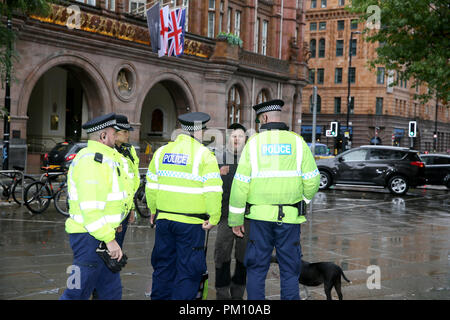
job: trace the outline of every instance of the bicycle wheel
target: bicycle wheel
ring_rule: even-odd
[[[41,213],[45,211],[49,206],[52,198],[50,190],[48,186],[44,182],[37,181],[27,186],[24,191],[24,203],[28,210],[34,213]]]
[[[17,179],[19,180],[16,180],[12,188],[12,194],[14,201],[20,205],[24,204],[23,203],[22,192],[22,179]],[[24,176],[24,184],[23,189],[25,195],[25,188],[30,184],[36,181],[33,177],[29,176]]]
[[[142,184],[138,189],[135,194],[134,199],[135,208],[137,212],[141,215],[141,217],[147,218],[151,216],[150,210],[149,209],[147,205],[145,191],[145,184]]]
[[[68,196],[67,185],[66,185],[56,193],[54,200],[54,204],[57,211],[64,216],[68,217],[69,215],[69,209]]]

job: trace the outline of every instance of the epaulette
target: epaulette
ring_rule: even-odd
[[[94,160],[97,162],[102,163],[103,161],[103,154],[97,152],[96,154],[95,152]]]

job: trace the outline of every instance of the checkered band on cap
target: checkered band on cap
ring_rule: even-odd
[[[97,131],[102,130],[108,127],[110,127],[116,125],[116,119],[113,119],[90,128],[86,129],[86,132],[89,134]]]
[[[117,126],[122,129],[130,129],[131,125],[130,124],[122,123],[117,123]]]
[[[199,122],[192,125],[186,125],[182,123],[181,124],[181,129],[189,132],[192,131],[196,131],[201,130],[206,128],[206,124],[201,124],[203,123]]]
[[[257,116],[258,115],[262,113],[273,111],[281,111],[282,107],[279,105],[269,105],[259,108],[256,112]]]

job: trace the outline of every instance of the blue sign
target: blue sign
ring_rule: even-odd
[[[291,144],[265,144],[263,145],[262,146],[262,155],[291,155],[292,153],[292,149]]]
[[[165,164],[179,165],[186,166],[188,161],[189,155],[184,154],[166,153],[164,155],[162,163]]]

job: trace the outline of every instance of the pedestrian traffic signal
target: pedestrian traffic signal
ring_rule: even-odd
[[[409,137],[416,137],[417,133],[417,122],[415,121],[410,121],[409,124],[409,128],[408,133]]]
[[[331,132],[331,136],[333,137],[337,137],[338,135],[338,122],[331,122],[331,126],[330,128]]]

